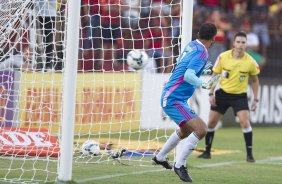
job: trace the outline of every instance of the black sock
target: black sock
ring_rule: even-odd
[[[246,146],[247,155],[252,155],[252,131],[250,132],[244,133],[244,137]]]
[[[206,152],[210,153],[211,149],[212,143],[214,136],[215,131],[210,131],[212,132],[207,132],[206,136],[205,137],[206,148]]]

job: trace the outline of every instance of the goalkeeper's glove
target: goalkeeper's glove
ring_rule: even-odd
[[[214,75],[209,81],[205,83],[206,82],[202,83],[202,88],[207,89],[209,89],[216,86],[220,78],[220,74],[216,74],[218,75]]]
[[[212,86],[210,82],[207,83],[203,82],[202,84],[202,88],[205,89],[211,89],[211,85]]]
[[[203,71],[202,75],[211,75],[212,74],[212,70],[211,69],[207,69]]]

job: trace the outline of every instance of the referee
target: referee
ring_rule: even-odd
[[[234,37],[233,49],[220,54],[213,68],[213,72],[217,74],[221,74],[220,84],[220,88],[214,92],[214,88],[211,89],[209,95],[209,101],[211,105],[211,109],[209,114],[208,131],[205,137],[206,149],[198,158],[203,158],[210,159],[211,155],[210,153],[216,125],[220,119],[225,113],[228,108],[232,107],[236,116],[239,118],[240,123],[244,136],[247,153],[246,162],[255,162],[252,152],[252,128],[250,122],[250,116],[247,95],[248,82],[251,81],[253,94],[253,98],[250,110],[255,111],[257,107],[257,103],[259,102],[258,98],[259,80],[257,75],[260,73],[259,67],[254,59],[246,53],[247,34],[243,32],[237,32]]]

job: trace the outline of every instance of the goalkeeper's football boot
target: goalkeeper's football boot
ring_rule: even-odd
[[[198,158],[211,159],[211,155],[210,152],[205,151],[196,158]]]
[[[252,163],[256,162],[255,161],[255,160],[252,154],[251,155],[247,155],[247,157],[246,161]]]
[[[187,182],[192,182],[192,178],[189,176],[189,172],[188,172],[187,168],[182,165],[180,168],[176,168],[174,165],[174,170],[175,172],[179,177],[182,181]]]
[[[158,161],[156,157],[156,156],[152,158],[152,161],[157,165],[161,165],[165,168],[168,169],[172,169],[172,167],[167,160],[163,161]]]

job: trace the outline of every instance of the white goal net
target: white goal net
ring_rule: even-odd
[[[25,182],[52,182],[57,180],[60,155],[62,120],[64,98],[62,95],[64,86],[63,82],[66,62],[78,62],[76,87],[73,160],[75,174],[74,179],[79,178],[80,165],[90,165],[91,170],[98,169],[97,164],[113,165],[151,166],[151,159],[159,150],[175,128],[173,124],[161,110],[159,101],[163,85],[167,80],[175,64],[179,51],[181,12],[181,0],[81,0],[79,38],[76,42],[79,46],[78,59],[66,61],[66,42],[68,20],[67,15],[72,13],[67,9],[68,0],[0,0],[0,79],[1,83],[0,94],[0,158],[1,162],[0,175],[0,181],[16,183]],[[126,62],[127,53],[135,49],[145,50],[149,58],[149,63],[141,70],[136,71],[128,66]],[[95,155],[86,155],[81,153],[82,146],[87,140],[94,141],[99,144],[100,152]],[[172,160],[174,155],[169,155]]]

